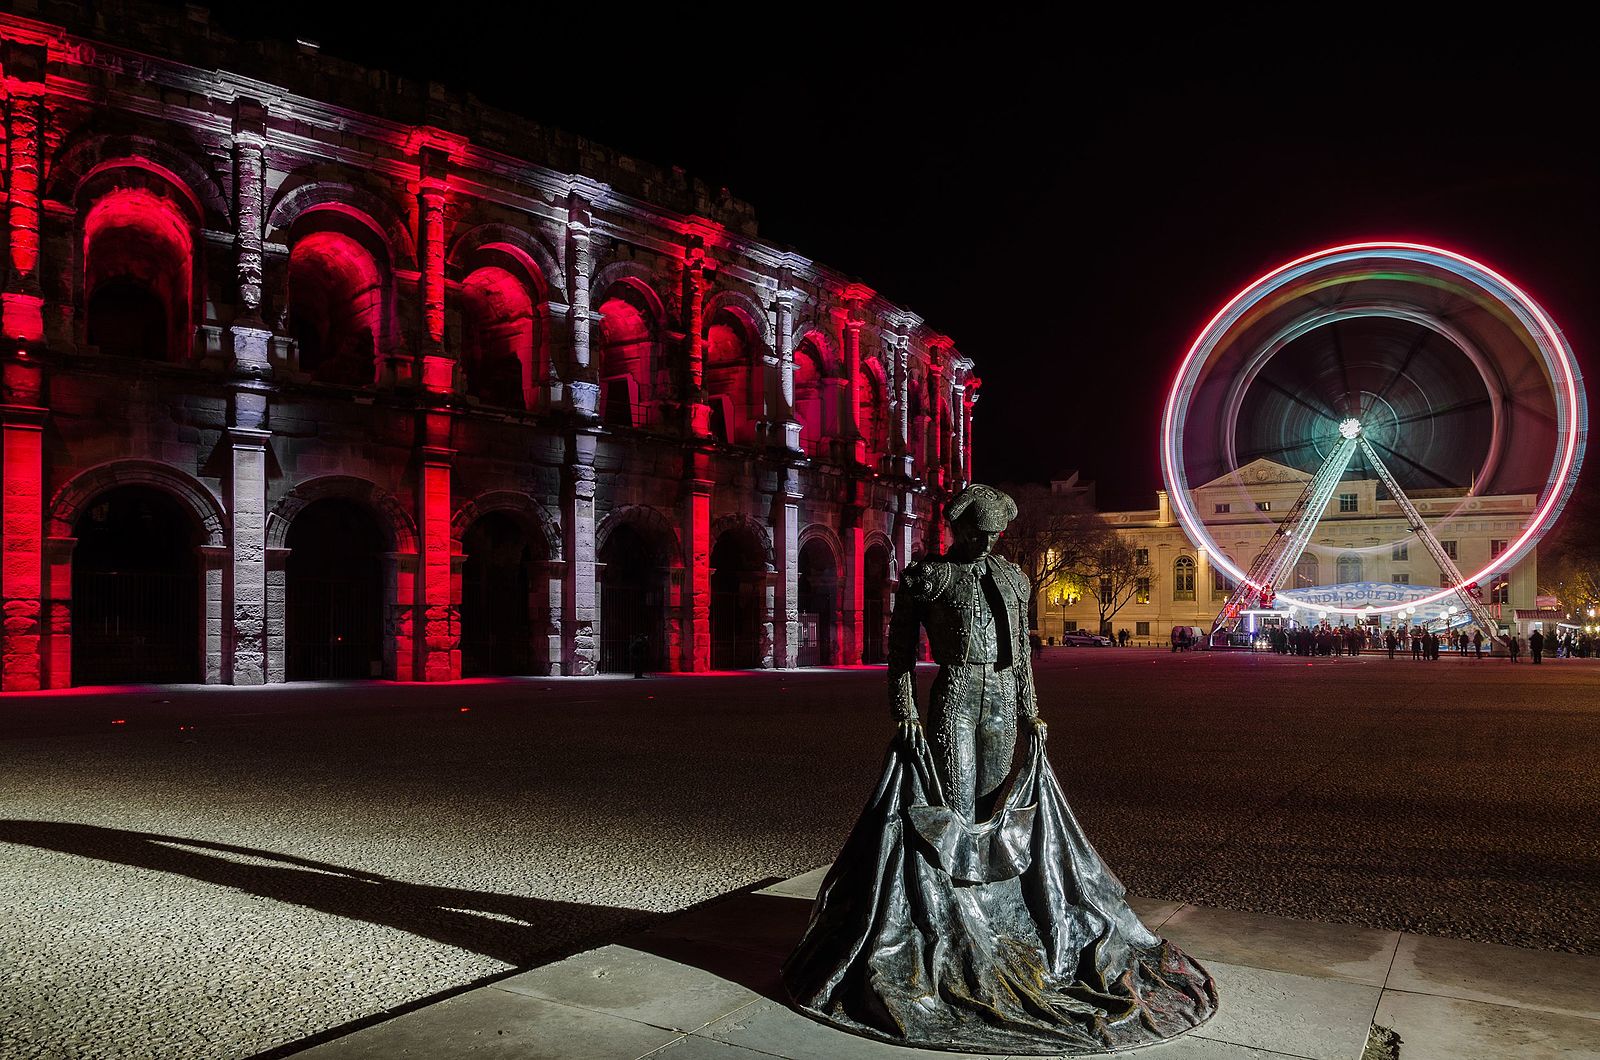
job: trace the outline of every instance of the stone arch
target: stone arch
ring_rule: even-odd
[[[645,265],[636,261],[617,261],[609,264],[596,271],[590,283],[591,306],[598,307],[607,292],[619,283],[624,283],[642,292],[655,314],[657,327],[666,327],[670,319],[668,308],[671,302],[663,297],[658,288],[656,275]]]
[[[60,202],[72,202],[83,184],[99,172],[120,165],[138,166],[157,172],[187,194],[196,212],[208,227],[230,228],[231,211],[221,188],[210,171],[192,155],[177,147],[145,136],[125,134],[97,134],[70,142],[54,157],[46,190],[47,197]]]
[[[456,274],[457,280],[474,253],[487,247],[496,246],[510,249],[525,259],[530,272],[544,285],[540,295],[547,300],[564,290],[563,273],[555,253],[538,235],[508,224],[495,222],[475,225],[457,237],[449,252],[447,263]],[[559,300],[565,302],[564,294]]]
[[[596,319],[591,331],[591,352],[601,387],[600,410],[602,421],[611,426],[640,427],[649,422],[659,390],[670,385],[669,356],[665,340],[669,322],[666,308],[648,273],[638,262],[618,262],[601,269],[595,279],[591,304]]]
[[[709,322],[719,310],[730,310],[742,317],[753,334],[763,345],[766,350],[772,350],[777,340],[771,316],[756,297],[742,290],[729,288],[718,291],[705,302],[704,318]]]
[[[875,547],[881,547],[887,552],[888,560],[889,578],[892,583],[898,584],[900,573],[900,562],[894,542],[889,534],[881,530],[871,530],[864,535],[863,544],[863,552],[869,551]]]
[[[725,533],[731,530],[741,531],[752,536],[761,551],[768,573],[776,569],[771,535],[767,527],[761,520],[743,513],[727,513],[713,520],[710,526],[708,542],[713,544]]]
[[[47,530],[50,537],[69,538],[74,536],[74,528],[83,512],[96,496],[112,488],[133,485],[151,486],[171,494],[185,503],[199,521],[205,535],[207,546],[224,547],[227,542],[229,524],[221,502],[203,483],[179,470],[160,462],[144,460],[119,460],[91,467],[77,474],[57,491],[51,502]]]
[[[325,498],[343,498],[366,504],[377,513],[391,552],[414,553],[418,548],[418,538],[415,524],[405,509],[392,494],[372,482],[352,476],[331,475],[312,479],[295,486],[276,503],[268,516],[265,543],[268,548],[285,548],[290,526],[295,516],[312,503]]]
[[[628,505],[613,510],[598,526],[595,533],[595,555],[603,551],[612,533],[623,524],[631,525],[640,530],[646,539],[658,544],[658,554],[654,557],[661,565],[671,568],[682,567],[681,541],[672,523],[657,508],[641,505]]]
[[[820,370],[825,377],[838,377],[843,375],[842,358],[838,342],[829,330],[810,318],[798,323],[793,330],[792,348],[797,350],[808,340],[821,356]]]
[[[288,229],[304,214],[318,208],[337,209],[370,228],[386,246],[392,268],[417,269],[417,253],[414,239],[398,213],[387,200],[357,185],[333,180],[310,180],[278,195],[267,210],[267,229]]]
[[[843,544],[833,528],[824,523],[811,523],[801,530],[797,543],[797,550],[803,550],[812,540],[819,540],[828,548],[832,556],[837,570],[843,572],[846,568],[846,559]]]
[[[477,519],[492,512],[508,512],[536,531],[546,550],[546,556],[553,561],[563,560],[562,537],[559,525],[536,499],[524,493],[511,490],[496,490],[479,495],[458,509],[452,520],[451,535],[454,553],[461,554],[464,535]]]

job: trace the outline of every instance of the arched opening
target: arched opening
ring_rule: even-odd
[[[177,204],[147,187],[131,187],[110,192],[96,201],[84,221],[84,277],[86,339],[106,354],[153,360],[179,360],[188,348],[191,325],[191,290],[194,272],[192,225]]]
[[[1363,581],[1363,564],[1360,556],[1353,553],[1345,553],[1338,556],[1337,567],[1338,583],[1343,584]]]
[[[625,523],[613,529],[596,557],[601,567],[601,641],[600,670],[607,672],[633,672],[636,647],[641,651],[644,669],[654,671],[667,670],[667,593],[668,571],[659,548],[638,527]]]
[[[907,412],[910,435],[909,444],[913,461],[913,474],[926,479],[928,454],[927,444],[930,427],[924,399],[925,378],[912,378],[907,397]]]
[[[793,384],[794,390],[794,412],[797,422],[801,425],[800,438],[802,450],[809,456],[818,457],[822,455],[822,446],[827,430],[827,419],[825,415],[824,360],[821,351],[813,340],[807,339],[800,343],[795,352]]]
[[[493,248],[483,248],[474,256],[482,262],[467,275],[462,284],[462,358],[469,393],[488,403],[518,408],[532,408],[546,369],[546,339],[541,308],[544,298],[540,285],[518,259]]]
[[[200,613],[202,593],[197,548],[204,541],[201,527],[191,511],[171,495],[150,486],[122,486],[108,490],[86,506],[75,525],[76,542],[72,562],[72,668],[75,684],[198,682],[203,679]]]
[[[1294,574],[1294,588],[1298,589],[1316,586],[1320,584],[1319,564],[1316,556],[1304,552],[1296,564]]]
[[[891,573],[891,561],[888,548],[880,543],[868,547],[863,558],[864,599],[863,608],[864,635],[863,640],[863,663],[880,664],[887,662],[887,627],[890,615]]]
[[[705,361],[703,367],[703,384],[716,420],[716,409],[721,406],[722,441],[747,445],[754,441],[754,424],[756,417],[751,410],[760,406],[756,389],[759,374],[754,371],[755,355],[761,344],[754,329],[745,316],[724,306],[711,314],[705,329]]]
[[[287,680],[352,679],[382,677],[385,604],[382,558],[386,539],[373,512],[367,506],[345,498],[326,498],[311,503],[294,517],[285,539],[290,552],[286,567],[287,627],[286,632]]]
[[[758,668],[761,664],[762,648],[763,596],[766,568],[762,547],[751,532],[740,529],[729,529],[719,536],[711,552],[711,664],[714,669],[725,670]]]
[[[837,664],[839,657],[837,649],[839,598],[839,584],[838,571],[833,552],[823,540],[814,538],[802,546],[798,559],[799,582],[798,603],[801,628],[798,661],[800,666],[828,666]]]
[[[600,413],[603,423],[619,426],[645,426],[651,393],[657,315],[649,295],[630,282],[620,282],[613,286],[599,306],[601,341],[598,361],[601,381]]]
[[[889,411],[884,382],[875,365],[863,361],[857,375],[857,425],[865,443],[865,461],[872,467],[888,451],[889,429]]]
[[[295,238],[289,261],[289,330],[297,345],[299,367],[318,381],[351,385],[368,385],[376,380],[377,343],[382,334],[384,261],[375,247],[375,237],[360,222],[337,211],[319,210],[307,214],[295,227],[312,229]]]
[[[536,594],[536,563],[545,558],[539,540],[522,521],[503,511],[493,511],[474,521],[463,538],[465,557],[462,570],[461,643],[463,676],[548,674],[544,637],[534,638],[547,619],[547,595]]]

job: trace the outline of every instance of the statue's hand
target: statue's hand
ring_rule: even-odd
[[[1034,715],[1029,720],[1032,727],[1032,732],[1042,742],[1046,739],[1048,730],[1047,724],[1041,717]]]
[[[901,720],[898,724],[898,738],[904,747],[919,755],[925,747],[926,739],[922,724],[918,719],[913,717]]]

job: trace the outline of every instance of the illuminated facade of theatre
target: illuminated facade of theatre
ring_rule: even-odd
[[[152,680],[245,684],[343,676],[435,681],[479,674],[581,675],[633,667],[690,671],[878,661],[898,570],[921,550],[941,548],[941,504],[968,478],[977,377],[951,340],[860,283],[758,237],[752,208],[683,175],[486,107],[467,97],[349,64],[304,47],[227,40],[199,13],[131,4],[95,5],[137,35],[111,44],[67,27],[0,13],[0,166],[3,368],[3,687],[8,690]]]
[[[1394,544],[1407,536],[1407,522],[1397,503],[1383,495],[1375,478],[1345,478],[1317,525],[1315,536],[1289,578],[1280,583],[1277,607],[1286,609],[1297,595],[1318,603],[1360,608],[1369,602],[1381,607],[1403,602],[1410,587],[1439,587],[1441,572],[1418,542]],[[1110,630],[1128,629],[1134,640],[1166,643],[1174,626],[1192,626],[1208,632],[1234,587],[1190,541],[1172,513],[1165,490],[1160,492],[1157,509],[1103,513],[1103,517],[1132,547],[1146,551],[1150,572],[1149,585],[1135,585],[1133,596],[1110,621]],[[1311,477],[1310,473],[1260,458],[1237,471],[1193,489],[1194,507],[1235,564],[1247,568],[1276,532],[1281,514],[1290,510]],[[1483,568],[1523,529],[1538,500],[1537,495],[1469,496],[1465,488],[1411,491],[1410,498],[1463,569]],[[1057,585],[1043,592],[1038,611],[1041,635],[1059,637],[1063,629],[1099,630],[1100,613],[1091,594],[1096,588]],[[1535,550],[1481,589],[1491,614],[1516,630],[1516,610],[1536,608],[1537,554]],[[1301,609],[1298,620],[1316,622],[1321,616]],[[1331,615],[1333,623],[1357,621],[1349,616]],[[1397,621],[1395,615],[1384,615],[1384,625]]]

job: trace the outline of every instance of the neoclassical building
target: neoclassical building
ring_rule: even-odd
[[[1277,606],[1284,609],[1300,598],[1343,607],[1384,606],[1410,601],[1443,584],[1441,573],[1419,540],[1408,540],[1408,523],[1398,503],[1380,490],[1378,480],[1351,476],[1343,481],[1323,513],[1310,544],[1292,572],[1279,583]],[[1150,574],[1109,622],[1111,632],[1126,628],[1136,642],[1166,643],[1174,626],[1195,626],[1209,632],[1234,585],[1189,538],[1173,513],[1167,491],[1159,491],[1155,509],[1102,513],[1114,531],[1147,558]],[[1193,489],[1194,507],[1233,563],[1248,570],[1305,488],[1311,474],[1267,459],[1256,459],[1239,470]],[[1466,489],[1414,490],[1407,495],[1463,572],[1487,567],[1526,526],[1539,501],[1536,495],[1470,496]],[[1537,607],[1537,555],[1536,550],[1480,588],[1492,614],[1521,635],[1529,631],[1516,612],[1534,613]],[[1100,612],[1094,597],[1099,587],[1065,582],[1045,589],[1038,610],[1041,635],[1058,637],[1069,628],[1099,632]],[[1301,607],[1296,620],[1316,622],[1321,616]],[[1334,614],[1332,621],[1355,622]]]
[[[951,340],[860,283],[758,238],[751,207],[694,180],[452,94],[299,48],[229,41],[199,13],[125,3],[94,6],[141,36],[97,41],[78,28],[0,13],[0,272],[0,440],[4,690],[155,680],[245,684],[354,676],[439,681],[480,674],[582,675],[629,668],[636,652],[650,668],[687,671],[879,661],[898,570],[919,552],[941,548],[941,504],[968,479],[978,378]]]

